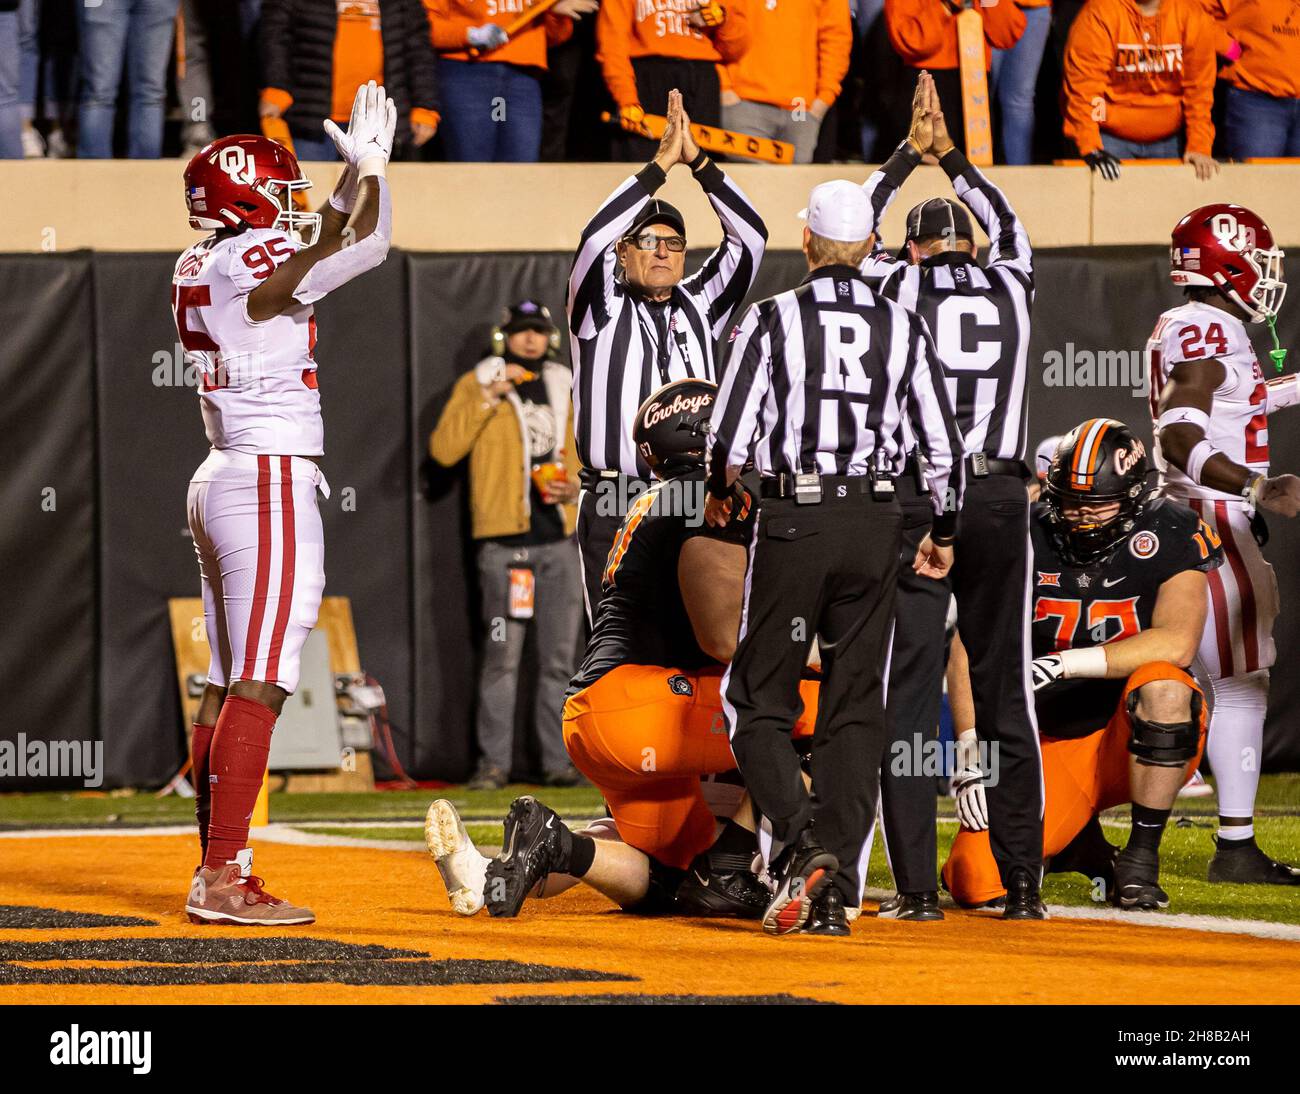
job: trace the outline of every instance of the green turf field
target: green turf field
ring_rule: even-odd
[[[603,814],[600,796],[593,788],[551,789],[515,785],[500,791],[478,792],[459,787],[431,790],[378,792],[371,794],[271,794],[271,821],[321,835],[409,842],[413,849],[421,848],[423,814],[433,797],[446,797],[458,807],[475,842],[487,847],[500,843],[500,821],[514,796],[532,792],[573,822]],[[1210,885],[1205,879],[1216,823],[1214,798],[1179,799],[1162,845],[1162,884],[1171,896],[1171,912],[1209,915],[1300,924],[1300,887]],[[191,823],[193,802],[179,797],[155,798],[151,793],[80,793],[0,794],[0,829],[79,827],[143,827]],[[1300,863],[1300,775],[1266,775],[1261,782],[1256,830],[1260,845],[1274,857]],[[1050,904],[1085,905],[1092,903],[1090,882],[1078,875],[1048,875],[1043,894]],[[1128,811],[1124,808],[1111,811],[1103,818],[1107,838],[1121,846],[1127,837]],[[942,860],[955,833],[950,800],[940,799],[939,853]],[[874,848],[868,883],[872,888],[892,888],[879,840]]]

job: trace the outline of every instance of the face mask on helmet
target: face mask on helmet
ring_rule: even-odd
[[[1057,549],[1069,564],[1089,565],[1110,554],[1131,532],[1150,491],[1146,482],[1147,466],[1145,447],[1122,423],[1109,419],[1092,419],[1076,428],[1063,439],[1054,456],[1048,472],[1042,498],[1047,509],[1050,530]],[[1107,519],[1068,519],[1066,506],[1100,509],[1113,503],[1118,506],[1116,513]]]
[[[298,208],[296,204],[297,196],[311,187],[310,181],[305,179],[289,181],[262,179],[259,188],[280,207],[281,211],[276,217],[272,226],[285,232],[305,247],[313,245],[318,240],[321,224],[321,214],[306,208]],[[307,205],[304,196],[303,205]]]

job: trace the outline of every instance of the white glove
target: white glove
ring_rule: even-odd
[[[482,52],[487,52],[501,47],[509,41],[509,36],[503,27],[494,23],[488,23],[483,25],[469,28],[467,32],[467,41],[470,46]]]
[[[1037,692],[1045,687],[1065,678],[1065,668],[1060,654],[1051,654],[1033,660],[1031,666],[1033,678],[1033,690]]]
[[[477,380],[482,387],[487,388],[494,383],[507,379],[505,359],[499,356],[491,356],[480,361],[475,370]]]
[[[979,764],[978,741],[975,730],[968,730],[960,734],[957,744],[957,761],[959,768],[952,780],[951,787],[955,800],[957,817],[962,827],[974,831],[986,830],[988,826],[988,814],[983,772]]]
[[[332,120],[325,120],[324,127],[347,163],[355,169],[358,178],[382,174],[391,155],[396,123],[396,108],[392,100],[387,97],[384,88],[371,81],[359,88],[355,99],[347,133],[342,133]]]
[[[358,114],[364,108],[366,88],[360,87],[355,97],[347,132],[343,132],[331,119],[326,119],[322,125],[334,144],[345,165],[330,199],[331,206],[341,213],[350,214],[354,208],[358,182],[356,168],[353,135],[357,127]]]

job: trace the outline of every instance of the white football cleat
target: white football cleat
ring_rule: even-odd
[[[433,802],[427,811],[424,828],[426,845],[443,879],[453,911],[464,916],[473,916],[484,906],[483,894],[488,858],[480,854],[470,839],[465,827],[454,806],[443,798]]]

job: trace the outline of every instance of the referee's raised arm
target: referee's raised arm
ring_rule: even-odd
[[[582,465],[578,528],[588,612],[594,614],[604,562],[630,501],[649,485],[649,467],[632,439],[635,412],[653,390],[680,379],[718,380],[716,348],[753,283],[767,239],[766,228],[745,195],[695,143],[678,91],[669,95],[668,124],[654,159],[610,196],[584,229],[571,270],[567,300],[572,359],[575,440]],[[724,239],[694,275],[685,277],[687,229],[681,212],[655,195],[675,165],[684,164],[704,190],[722,224]]]

